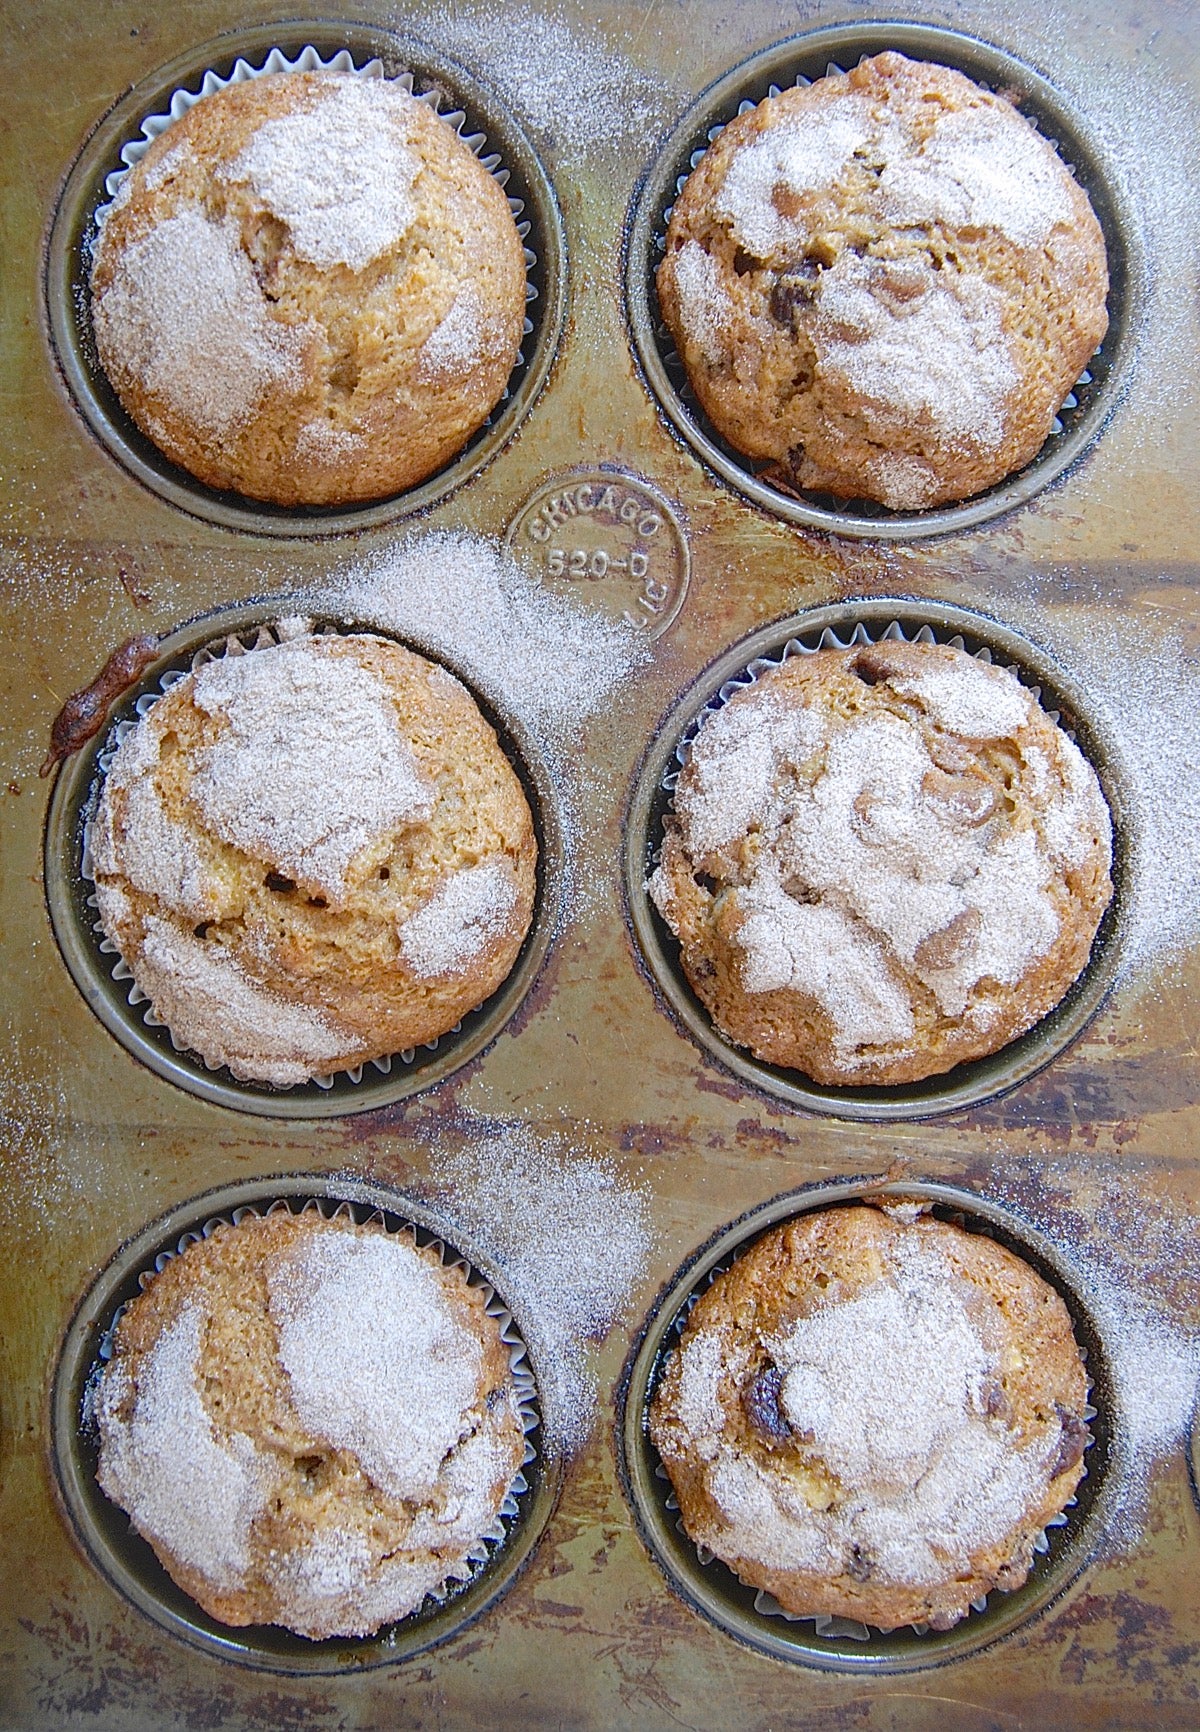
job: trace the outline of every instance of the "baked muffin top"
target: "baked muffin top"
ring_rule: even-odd
[[[444,120],[394,82],[345,72],[273,73],[208,94],[156,139],[122,184],[99,230],[91,277],[94,328],[100,361],[129,415],[164,453],[207,485],[286,505],[349,504],[401,492],[437,469],[466,442],[500,398],[516,357],[526,307],[524,251],[503,189]]]
[[[946,645],[884,641],[875,645],[797,655],[766,671],[703,721],[679,778],[660,864],[649,883],[651,897],[681,942],[683,970],[721,1031],[762,1059],[801,1070],[821,1084],[907,1083],[997,1050],[1047,1013],[1081,972],[1111,892],[1111,819],[1092,766],[1013,674]]]
[[[537,850],[531,815],[521,782],[469,692],[441,666],[374,634],[312,635],[296,621],[296,637],[203,663],[160,697],[119,746],[108,769],[89,833],[90,869],[103,928],[178,1041],[240,1077],[287,1086],[434,1040],[498,988],[512,968],[533,915]]]
[[[904,511],[968,498],[1027,463],[1043,445],[1059,408],[1106,332],[1108,275],[1103,235],[1089,201],[1053,148],[1010,103],[952,70],[887,52],[802,88],[789,88],[729,122],[692,173],[673,208],[657,284],[663,313],[702,407],[737,450],[768,463],[767,476],[778,484],[871,499]]]
[[[698,1298],[652,1402],[649,1431],[669,1473],[688,1535],[796,1616],[847,1616],[887,1629],[909,1622],[948,1628],[993,1587],[1017,1588],[1029,1572],[1035,1539],[1069,1501],[1084,1470],[1086,1377],[1064,1301],[1026,1263],[993,1241],[932,1219],[897,1220],[875,1208],[856,1206],[806,1214],[765,1234]]]
[[[471,1548],[495,1529],[499,1508],[524,1458],[524,1432],[507,1348],[478,1288],[469,1285],[461,1265],[444,1266],[438,1253],[378,1227],[278,1210],[221,1226],[165,1263],[123,1314],[94,1397],[101,1488],[129,1514],[173,1579],[212,1616],[227,1624],[280,1623],[304,1636],[364,1635],[409,1613],[449,1578],[469,1575]]]

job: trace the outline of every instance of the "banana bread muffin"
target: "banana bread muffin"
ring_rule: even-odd
[[[444,120],[393,82],[348,73],[305,72],[265,75],[206,95],[157,139],[124,181],[99,231],[91,277],[93,320],[100,361],[129,415],[166,456],[209,486],[288,506],[352,504],[398,493],[433,473],[463,446],[499,400],[516,358],[525,314],[525,265],[522,245],[503,189]]]
[[[522,784],[470,694],[445,668],[373,634],[315,635],[302,635],[202,664],[159,698],[115,751],[89,831],[90,869],[103,928],[176,1041],[242,1078],[288,1087],[437,1039],[497,989],[513,966],[533,916],[537,843]]]
[[[806,1214],[767,1233],[697,1300],[652,1401],[649,1431],[668,1471],[689,1538],[714,1552],[746,1583],[768,1591],[785,1611],[798,1616],[845,1616],[888,1630],[909,1622],[946,1630],[994,1587],[1018,1588],[1030,1571],[1035,1540],[1070,1500],[1085,1468],[1087,1381],[1068,1312],[1059,1295],[1023,1261],[991,1240],[926,1217],[904,1222],[871,1207],[855,1206]]]
[[[875,645],[797,655],[762,673],[703,721],[679,779],[660,864],[649,882],[649,894],[680,942],[685,975],[722,1033],[766,1061],[802,1071],[822,1085],[907,1083],[996,1051],[1051,1010],[1082,971],[1111,892],[1111,819],[1092,765],[1013,674],[946,645],[884,641]]]
[[[662,311],[699,401],[718,431],[779,485],[871,499],[898,510],[918,510],[976,495],[1027,463],[1041,447],[1064,400],[1106,333],[1108,280],[1105,241],[1091,205],[1054,149],[1004,97],[991,94],[956,71],[887,52],[803,88],[790,88],[731,121],[689,177],[673,209],[657,281]]]
[[[92,1402],[99,1433],[99,1484],[150,1544],[171,1577],[213,1617],[228,1625],[279,1623],[306,1637],[365,1635],[409,1613],[450,1578],[471,1574],[470,1552],[486,1534],[495,1536],[499,1509],[524,1459],[524,1433],[507,1347],[479,1289],[469,1285],[461,1266],[444,1266],[438,1253],[374,1226],[278,1210],[222,1226],[167,1261],[123,1314]]]

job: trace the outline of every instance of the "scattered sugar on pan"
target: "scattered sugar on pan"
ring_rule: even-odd
[[[334,610],[404,637],[432,653],[445,655],[552,744],[565,744],[588,718],[600,710],[647,655],[634,629],[546,590],[491,540],[459,531],[415,534],[343,570],[309,600],[310,605]]]
[[[588,1343],[599,1342],[621,1317],[654,1247],[649,1195],[600,1156],[580,1154],[563,1137],[540,1135],[523,1126],[479,1123],[468,1146],[438,1159],[430,1185],[441,1208],[451,1215],[464,1236],[494,1261],[540,1370],[542,1405],[549,1447],[573,1454],[586,1445],[595,1417],[597,1391]]]
[[[668,118],[678,96],[661,76],[635,64],[631,57],[642,35],[640,30],[622,42],[583,28],[553,10],[518,5],[473,12],[463,7],[431,6],[404,16],[404,24],[475,64],[527,122],[544,134],[562,159],[570,160],[610,151],[616,137],[642,141]]]
[[[1196,199],[1194,142],[1199,118],[1195,91],[1168,38],[1169,20],[1148,16],[1133,27],[1145,33],[1140,42],[1130,30],[1126,53],[1114,51],[1115,35],[1094,29],[1094,16],[1073,4],[1037,9],[1019,0],[999,0],[957,17],[958,26],[1010,47],[1041,70],[1087,120],[1105,152],[1109,169],[1131,213],[1149,266],[1136,353],[1134,384],[1095,456],[1100,463],[1114,462],[1126,473],[1145,462],[1159,478],[1164,429],[1187,413],[1199,379],[1195,300],[1181,285],[1194,281],[1200,241],[1200,201]],[[934,8],[922,2],[910,14],[917,19]]]
[[[1050,608],[1037,601],[1015,599],[997,596],[994,605],[1040,640],[1087,693],[1091,713],[1116,756],[1127,839],[1132,848],[1131,905],[1124,942],[1123,965],[1126,986],[1146,987],[1154,971],[1178,963],[1200,940],[1200,665],[1165,618],[1148,609],[1133,617],[1106,615],[1093,605],[1077,610]]]
[[[1142,1188],[1153,1179],[1129,1162],[1118,1178],[1089,1164],[1046,1160],[1015,1163],[997,1151],[1010,1170],[1002,1177],[997,1163],[985,1189],[1038,1226],[1071,1260],[1104,1339],[1125,1433],[1115,1468],[1124,1482],[1104,1541],[1110,1555],[1134,1551],[1145,1531],[1152,1480],[1159,1466],[1185,1444],[1200,1379],[1200,1240],[1194,1215]]]

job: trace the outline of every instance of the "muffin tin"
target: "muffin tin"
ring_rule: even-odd
[[[442,500],[485,467],[513,436],[547,379],[561,332],[566,298],[565,236],[555,197],[537,156],[502,101],[449,57],[388,31],[355,24],[314,23],[269,25],[231,32],[180,56],[128,92],[96,126],[66,177],[52,223],[46,256],[45,303],[51,341],[60,371],[85,422],[114,458],[144,485],[184,511],[228,528],[264,535],[319,537],[360,530],[420,512]],[[249,69],[277,70],[287,63],[331,65],[342,71],[380,61],[384,76],[405,81],[447,119],[504,186],[525,246],[527,285],[526,332],[504,396],[463,450],[436,474],[399,495],[364,505],[288,508],[211,489],[172,463],[144,436],[121,406],[97,358],[92,328],[89,278],[98,211],[108,203],[123,167],[137,159],[145,137],[157,136],[167,112],[177,116],[179,92],[199,94],[218,80],[235,81]]]
[[[163,691],[201,660],[226,653],[230,644],[249,652],[274,639],[270,623],[297,612],[311,618],[313,630],[378,632],[378,628],[310,615],[300,597],[292,606],[285,596],[232,607],[187,623],[161,641],[157,657],[144,676],[115,704],[105,728],[67,763],[56,782],[47,817],[45,889],[50,918],[63,958],[86,1001],[122,1046],[159,1075],[191,1093],[240,1111],[289,1119],[326,1118],[374,1110],[434,1085],[480,1054],[508,1023],[531,987],[546,956],[557,920],[563,867],[563,846],[552,782],[535,743],[517,716],[503,716],[460,674],[524,786],[539,849],[534,917],[512,971],[497,991],[440,1038],[408,1051],[285,1090],[236,1078],[224,1065],[211,1070],[194,1051],[178,1045],[133,983],[130,972],[100,928],[87,865],[87,831],[100,796],[106,764],[123,734]]]
[[[962,530],[989,520],[1031,499],[1071,465],[1093,442],[1125,386],[1137,332],[1142,271],[1134,229],[1124,210],[1119,191],[1084,117],[1075,114],[1051,84],[1017,58],[957,31],[901,21],[830,25],[778,43],[744,61],[710,86],[677,124],[639,189],[629,230],[626,257],[626,290],[632,335],[646,381],[676,431],[711,469],[745,498],[791,523],[874,540],[896,541]],[[869,500],[844,501],[816,492],[786,492],[759,476],[754,463],[716,432],[695,397],[660,313],[654,281],[674,200],[690,172],[731,119],[782,89],[854,67],[859,60],[889,50],[951,66],[986,88],[1017,93],[1019,108],[1055,146],[1089,196],[1104,233],[1110,276],[1108,333],[1064,404],[1054,428],[1038,455],[1020,471],[967,502],[916,512],[895,511]]]
[[[1084,1566],[1110,1519],[1120,1491],[1108,1468],[1121,1447],[1119,1401],[1100,1330],[1081,1291],[1078,1276],[1056,1248],[1012,1214],[954,1186],[858,1180],[810,1187],[772,1200],[721,1231],[687,1261],[655,1305],[628,1362],[621,1389],[619,1422],[623,1481],[643,1541],[677,1594],[734,1638],[773,1657],[840,1671],[894,1673],[941,1665],[982,1649],[1031,1620],[1059,1595]],[[788,1619],[767,1597],[742,1583],[718,1558],[704,1558],[682,1529],[670,1484],[648,1432],[648,1412],[664,1368],[694,1303],[712,1282],[769,1229],[800,1214],[864,1200],[930,1204],[933,1214],[969,1231],[991,1236],[1027,1262],[1062,1295],[1086,1358],[1093,1412],[1087,1415],[1094,1439],[1085,1456],[1086,1472],[1061,1524],[1050,1524],[1028,1580],[1011,1594],[996,1590],[951,1630],[940,1632],[910,1626],[886,1632],[845,1620]]]
[[[1184,634],[1200,619],[1187,573],[1200,526],[1195,380],[1165,337],[1146,258],[1180,305],[1192,287],[1146,214],[1175,187],[1167,128],[1150,148],[1142,110],[1195,73],[1183,16],[1066,0],[1052,32],[1036,0],[958,9],[962,33],[912,21],[842,21],[793,37],[797,14],[778,0],[684,0],[671,15],[575,0],[509,17],[475,3],[406,20],[368,0],[365,20],[258,24],[239,0],[193,8],[75,7],[49,0],[36,29],[11,31],[9,134],[20,161],[5,279],[11,334],[7,476],[9,766],[0,782],[10,1047],[0,1231],[0,1577],[1,1727],[154,1729],[214,1719],[238,1726],[541,1725],[925,1727],[1191,1725],[1200,1684],[1200,1626],[1192,1583],[1200,1524],[1179,1439],[1151,1474],[1149,1518],[1121,1551],[1102,1537],[1149,1469],[1136,1407],[1150,1399],[1113,1328],[1113,1291],[1138,1296],[1133,1252],[1103,1290],[1078,1224],[1104,1204],[1096,1242],[1128,1245],[1164,1196],[1195,1217],[1197,960],[1185,958],[1163,998],[1134,996],[1125,967],[1133,849],[1108,740],[1089,726],[1090,701],[1042,650],[1000,625],[1014,596],[1085,626],[1140,637],[1163,605]],[[691,579],[620,696],[567,746],[554,777],[574,798],[568,827],[518,716],[492,716],[524,766],[544,850],[538,918],[514,977],[473,1023],[392,1076],[276,1094],[205,1072],[140,1020],[98,948],[80,875],[81,827],[104,735],[60,771],[46,828],[35,773],[57,703],[133,631],[167,632],[149,681],[209,641],[295,610],[291,590],[320,589],[340,533],[371,558],[402,516],[502,539],[545,491],[600,472],[661,494],[685,531]],[[482,1151],[497,1119],[606,1155],[622,1183],[643,1187],[656,1234],[623,1318],[597,1349],[600,1407],[588,1450],[559,1478],[543,1459],[511,1538],[467,1593],[394,1639],[302,1649],[209,1626],[148,1573],[123,1517],[95,1491],[79,1403],[103,1333],[154,1258],[224,1211],[331,1197],[445,1235],[493,1279],[470,1234],[421,1208],[446,1150]],[[1100,772],[1117,819],[1117,896],[1084,979],[1059,1012],[976,1075],[860,1101],[773,1076],[712,1041],[642,891],[675,744],[722,685],[799,634],[895,624],[988,649],[1054,697]],[[278,513],[202,490],[160,462],[121,418],[88,352],[84,241],[106,179],[142,118],[204,71],[307,46],[439,81],[510,168],[536,255],[525,370],[475,445],[421,490],[353,512]],[[654,240],[678,178],[731,109],[798,72],[814,77],[886,46],[942,58],[989,84],[1010,78],[1089,188],[1114,266],[1110,337],[1058,433],[1027,472],[964,507],[905,517],[772,493],[709,436],[669,369],[653,319]],[[1012,1244],[1062,1291],[1088,1344],[1097,1434],[1078,1501],[1019,1596],[996,1595],[953,1632],[854,1638],[762,1616],[687,1551],[653,1471],[641,1415],[673,1322],[706,1272],[774,1219],[870,1190],[921,1198]],[[1061,96],[1055,83],[1081,68],[1108,104]],[[1200,1306],[1180,1272],[1175,1323],[1195,1330]],[[576,890],[559,912],[566,826]],[[568,323],[562,201],[574,262]],[[105,733],[129,714],[143,687],[121,699]]]
[[[560,1470],[543,1452],[536,1375],[523,1334],[503,1300],[501,1279],[470,1248],[451,1241],[447,1226],[434,1213],[382,1186],[332,1180],[321,1174],[297,1174],[225,1187],[185,1203],[146,1227],[119,1250],[86,1295],[65,1336],[51,1394],[52,1447],[59,1496],[89,1557],[125,1597],[164,1629],[211,1654],[269,1671],[313,1675],[381,1665],[419,1654],[472,1622],[505,1591],[529,1558],[556,1498]],[[441,1246],[447,1262],[465,1261],[471,1284],[485,1289],[512,1357],[526,1431],[526,1457],[503,1512],[504,1540],[487,1544],[468,1579],[426,1599],[412,1614],[371,1637],[309,1640],[276,1626],[228,1627],[208,1615],[172,1581],[147,1543],[133,1530],[127,1516],[102,1493],[96,1479],[99,1441],[89,1393],[110,1352],[109,1340],[122,1311],[157,1268],[192,1239],[206,1237],[216,1224],[270,1211],[285,1206],[293,1215],[314,1207],[328,1218],[343,1212],[357,1222],[378,1221],[392,1234],[411,1233],[419,1244]]]
[[[997,622],[960,607],[901,598],[873,598],[817,608],[766,627],[718,658],[675,705],[647,750],[631,797],[627,817],[624,865],[628,916],[650,976],[679,1024],[729,1072],[789,1105],[854,1120],[904,1120],[954,1112],[1007,1092],[1039,1071],[1083,1031],[1102,1004],[1119,973],[1122,929],[1130,900],[1129,847],[1122,820],[1120,785],[1108,746],[1088,717],[1087,695],[1031,643]],[[678,941],[651,901],[645,886],[657,860],[682,755],[702,720],[768,664],[818,649],[878,641],[890,637],[950,644],[1012,669],[1079,745],[1096,770],[1113,818],[1113,897],[1101,921],[1087,966],[1052,1012],[998,1052],[910,1085],[842,1087],[821,1085],[797,1071],[767,1063],[734,1044],[717,1029],[684,975]]]

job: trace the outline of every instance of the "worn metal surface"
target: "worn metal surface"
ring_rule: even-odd
[[[548,385],[512,445],[426,521],[500,535],[550,474],[609,463],[631,469],[674,505],[691,542],[689,593],[620,706],[591,725],[583,749],[598,766],[580,867],[593,886],[560,932],[533,993],[491,1049],[426,1093],[368,1115],[317,1125],[252,1119],[182,1093],[131,1058],[88,1011],[51,937],[40,880],[46,787],[35,775],[60,698],[92,677],[112,647],[135,632],[170,630],[196,612],[324,572],[339,554],[385,544],[384,527],[337,546],[245,537],[196,520],[141,488],[88,433],[52,366],[40,308],[43,245],[60,182],[85,136],[128,86],[220,30],[250,21],[236,0],[4,4],[5,61],[2,373],[7,432],[0,457],[5,596],[2,913],[7,1051],[0,1280],[0,1724],[19,1729],[514,1727],[984,1729],[1194,1727],[1200,1720],[1199,1522],[1182,1447],[1155,1474],[1145,1534],[1131,1554],[1095,1559],[1042,1617],[988,1650],[906,1677],[843,1677],[782,1663],[742,1647],[676,1599],[638,1539],[618,1481],[612,1397],[638,1323],[681,1262],[723,1225],[774,1195],[812,1181],[889,1169],[986,1193],[1002,1177],[1009,1195],[1103,1240],[1120,1234],[1108,1187],[1118,1179],[1121,1211],[1162,1200],[1200,1215],[1197,957],[1147,991],[1119,990],[1076,1044],[1004,1098],[925,1123],[854,1125],[796,1111],[718,1069],[676,1027],[654,995],[624,922],[620,869],[624,800],[656,723],[716,655],[759,625],[848,594],[911,594],[999,612],[1037,576],[1043,603],[1136,630],[1151,610],[1200,643],[1200,457],[1177,354],[1148,342],[1123,405],[1082,462],[1038,500],[985,527],[901,548],[837,541],[778,523],[714,480],[660,419],[632,358],[620,291],[621,227],[656,140],[619,124],[586,159],[531,127],[564,214],[572,266],[566,333]],[[404,1186],[487,1115],[567,1128],[652,1189],[660,1238],[622,1326],[600,1347],[601,1418],[528,1568],[504,1599],[462,1635],[404,1665],[352,1676],[297,1679],[254,1673],[178,1644],[123,1601],[80,1552],[57,1508],[48,1441],[49,1386],[56,1350],[79,1298],[122,1241],[170,1207],[215,1185],[297,1170],[349,1170]],[[565,0],[554,12],[673,82],[664,128],[735,61],[799,28],[861,15],[853,0],[822,6],[684,0],[643,7]],[[1197,17],[1190,3],[1065,0],[1056,37],[1060,66],[1079,54],[1130,78],[1131,100],[1166,67],[1197,88]],[[913,15],[990,38],[1054,78],[1053,56],[1032,45],[1046,18],[1037,0],[916,6]],[[344,12],[404,29],[403,8],[362,1]],[[1045,1153],[1060,1157],[1051,1189],[1032,1164]],[[435,13],[413,26],[437,44]],[[1172,1271],[1147,1276],[1170,1299]]]

